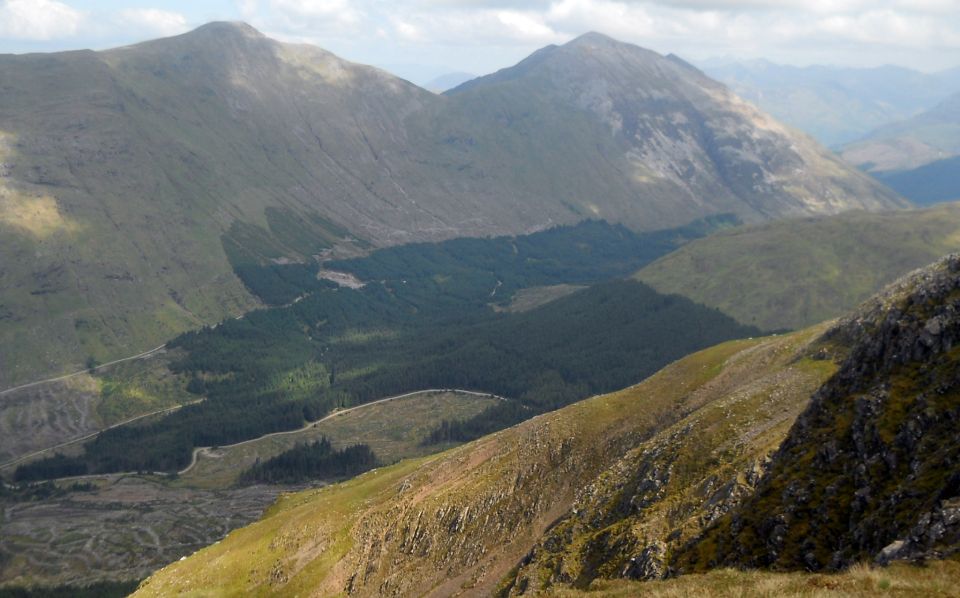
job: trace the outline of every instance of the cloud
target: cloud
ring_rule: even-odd
[[[187,18],[180,13],[154,8],[135,8],[120,10],[119,19],[122,25],[134,27],[148,35],[168,36],[183,33],[189,29]]]
[[[367,18],[361,6],[368,3],[345,0],[238,0],[237,7],[243,18],[265,31],[283,36],[285,33],[295,38],[308,40],[313,36],[321,34],[335,34],[340,35],[357,34],[363,31],[360,26]]]
[[[819,62],[859,65],[894,62],[928,69],[952,65],[960,47],[960,0],[349,0],[234,0],[237,9],[252,25],[279,39],[314,43],[369,62],[388,63],[398,60],[441,61],[459,61],[460,67],[479,71],[507,56],[517,59],[543,45],[567,41],[591,29],[664,53],[673,52],[694,60],[720,55],[765,58],[796,64]],[[482,48],[484,58],[473,57]]]
[[[470,10],[461,9],[437,12],[409,13],[402,17],[395,16],[389,21],[400,39],[421,44],[436,43],[457,46],[522,45],[542,45],[564,41],[566,37],[554,30],[547,22],[544,13],[509,9],[486,9]]]
[[[73,36],[80,30],[84,20],[84,14],[64,3],[51,0],[5,0],[0,3],[0,37],[25,40],[44,41]]]

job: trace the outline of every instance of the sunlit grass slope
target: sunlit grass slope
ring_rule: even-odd
[[[641,270],[635,277],[661,292],[681,294],[706,305],[717,308],[743,323],[769,330],[801,328],[845,313],[893,280],[949,252],[960,249],[960,204],[946,204],[929,209],[884,213],[856,212],[821,218],[779,222],[728,231],[691,243]]]

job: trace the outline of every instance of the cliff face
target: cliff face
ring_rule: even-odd
[[[960,439],[956,434],[960,413],[960,257],[952,255],[893,285],[835,328],[828,337],[852,343],[852,349],[838,374],[819,390],[778,451],[756,493],[676,558],[677,570],[686,572],[720,566],[772,567],[794,569],[839,569],[862,560],[940,558],[960,549]]]

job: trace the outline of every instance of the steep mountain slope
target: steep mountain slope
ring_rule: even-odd
[[[745,61],[714,60],[703,63],[703,68],[707,74],[729,86],[738,95],[784,123],[799,128],[830,147],[852,142],[885,125],[906,119],[931,108],[951,94],[960,90],[960,68],[936,73],[925,73],[897,66],[885,66],[873,68],[846,68],[823,66],[800,67],[775,64],[765,60]]]
[[[759,369],[753,375],[713,397],[711,401],[625,454],[580,491],[570,511],[549,529],[500,588],[501,595],[534,594],[553,585],[585,589],[597,578],[663,579],[669,571],[669,556],[753,491],[762,474],[766,459],[779,445],[810,395],[836,367],[830,359],[810,359],[815,355],[808,343],[824,331],[822,326],[784,339],[772,339],[724,362],[724,374],[743,374],[743,366]]]
[[[707,214],[732,211],[749,220],[903,206],[903,200],[847,167],[808,140],[781,127],[684,63],[594,34],[542,51],[515,67],[440,97],[375,69],[348,63],[316,47],[276,43],[243,24],[213,23],[185,35],[107,51],[0,57],[0,253],[10,257],[0,268],[0,386],[79,366],[89,355],[102,361],[152,347],[176,332],[246,310],[255,303],[232,274],[232,264],[286,259],[305,260],[325,249],[527,231],[598,216],[648,230],[686,222]]]
[[[768,330],[803,327],[844,313],[896,278],[946,253],[960,249],[960,204],[946,204],[928,209],[876,214],[852,213],[832,217],[780,222],[728,231],[694,242],[642,269],[635,277],[662,292],[679,294],[720,310],[743,322]]]
[[[955,93],[931,109],[908,119],[881,127],[859,140],[844,147],[841,153],[845,160],[872,173],[885,173],[910,170],[960,153],[960,93]]]
[[[324,217],[352,222],[362,234],[369,234],[357,220],[336,214],[336,210],[362,211],[361,196],[377,204],[382,213],[397,213],[367,189],[369,172],[381,170],[367,148],[366,131],[384,146],[403,132],[395,120],[429,93],[372,69],[351,65],[315,48],[280,45],[241,25],[213,24],[186,35],[100,53],[85,52],[1,57],[0,129],[6,139],[0,208],[0,239],[4,254],[16,258],[3,263],[0,334],[0,383],[7,384],[93,356],[100,359],[134,353],[189,327],[219,319],[255,305],[231,271],[220,237],[225,232],[264,258],[309,255],[346,235]],[[336,164],[350,163],[349,172]]]
[[[843,568],[859,560],[876,560],[941,558],[960,551],[960,446],[955,429],[960,415],[960,293],[960,256],[954,254],[908,277],[865,304],[831,333],[835,337],[853,340],[853,349],[836,376],[819,390],[778,451],[756,493],[721,521],[679,559],[677,565],[686,571],[726,564],[815,570]]]
[[[578,496],[588,500],[595,477],[627,454],[627,459],[652,448],[656,454],[684,446],[681,460],[693,469],[674,484],[689,487],[689,499],[682,503],[690,517],[708,510],[697,488],[714,488],[707,494],[735,498],[741,491],[737,483],[724,490],[724,484],[754,467],[753,461],[786,433],[791,413],[798,413],[810,394],[831,371],[830,362],[811,360],[808,345],[817,333],[816,329],[790,336],[731,342],[678,361],[641,384],[620,392],[590,399],[437,456],[381,469],[337,486],[284,498],[260,522],[230,535],[222,542],[163,570],[142,586],[141,595],[167,595],[182,591],[214,594],[249,592],[280,595],[297,593],[379,595],[490,593],[557,518],[568,514]],[[705,447],[692,447],[680,435],[687,426],[722,437],[752,429],[757,439],[739,448],[734,442],[717,448],[743,455],[739,462],[726,466],[710,458],[704,466]],[[680,514],[653,525],[651,534],[686,518]],[[729,411],[737,414],[736,421],[724,421]]]

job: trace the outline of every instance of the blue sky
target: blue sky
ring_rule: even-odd
[[[960,0],[363,0],[216,0],[163,2],[148,0],[0,0],[0,52],[50,51],[83,48],[101,49],[183,32],[212,20],[244,20],[274,38],[318,44],[348,59],[381,66],[420,83],[436,75],[455,70],[483,74],[514,63],[538,48],[551,43],[561,43],[592,29],[664,53],[673,52],[693,61],[714,57],[763,58],[782,63],[857,66],[896,64],[928,71],[960,66]]]

